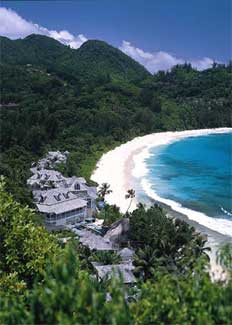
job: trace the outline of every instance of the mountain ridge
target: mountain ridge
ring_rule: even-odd
[[[116,79],[131,80],[143,79],[149,76],[150,74],[144,67],[121,51],[105,42],[98,40],[89,40],[82,44],[81,48],[73,49],[52,38],[42,35],[32,34],[23,39],[11,40],[2,36],[0,39],[2,51],[1,55],[3,63],[16,64],[30,64],[41,65],[49,70],[53,70],[58,73],[62,73],[65,67],[73,77],[77,77],[80,79],[95,79],[100,73]]]

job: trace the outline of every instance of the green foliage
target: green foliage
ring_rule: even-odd
[[[34,211],[15,202],[11,196],[5,192],[4,185],[4,181],[1,181],[0,186],[0,271],[0,285],[5,291],[12,286],[12,280],[15,284],[18,280],[17,286],[24,287],[23,283],[30,285],[35,277],[37,276],[41,278],[43,274],[45,264],[48,262],[49,258],[55,254],[59,253],[59,249],[55,239],[52,235],[48,234],[44,227],[37,225],[34,220],[35,216]]]
[[[220,249],[217,255],[217,261],[218,261],[220,265],[222,265],[224,269],[230,273],[232,276],[232,249],[230,244],[229,243],[224,246],[223,246],[221,250]]]
[[[93,253],[91,257],[91,258],[93,262],[97,262],[101,264],[102,265],[107,265],[118,264],[121,262],[121,258],[120,257],[117,253],[109,251],[98,251],[94,253]]]
[[[110,189],[110,185],[107,183],[103,183],[99,189],[98,192],[99,197],[103,200],[105,200],[105,196],[111,193],[113,191]]]
[[[71,238],[76,237],[76,235],[73,231],[66,229],[62,229],[64,230],[53,231],[53,234],[56,235],[57,238]]]
[[[126,213],[126,215],[129,210],[132,203],[132,201],[135,197],[135,190],[131,189],[129,189],[126,194],[125,197],[125,199],[130,199],[130,202]]]
[[[205,261],[208,262],[208,256],[205,252],[209,249],[205,245],[206,241],[201,236],[195,232],[195,229],[179,219],[173,219],[166,216],[163,209],[156,205],[146,210],[142,205],[137,210],[133,211],[130,217],[130,237],[131,243],[137,250],[134,263],[136,267],[135,272],[146,280],[150,278],[155,278],[155,273],[160,270],[164,273],[168,273],[170,272],[180,276],[189,274],[192,270],[196,262],[200,257],[204,257]]]
[[[113,281],[105,289],[98,284],[96,279],[91,278],[85,271],[81,271],[79,265],[75,250],[68,246],[59,256],[59,259],[55,258],[52,263],[47,266],[43,285],[35,283],[32,290],[29,292],[24,301],[16,301],[12,295],[11,300],[11,309],[7,309],[9,300],[3,297],[0,298],[1,305],[0,318],[0,323],[18,323],[51,324],[68,324],[72,323],[79,324],[130,324],[131,317],[128,306],[125,302],[123,286],[117,281]],[[111,295],[111,300],[106,303],[106,296],[107,292]]]
[[[119,50],[102,41],[94,40],[90,40],[86,42],[77,50],[71,49],[48,37],[39,35],[30,35],[24,39],[15,41],[11,41],[5,37],[1,37],[2,61],[11,64],[37,64],[41,67],[47,67],[51,71],[63,76],[69,81],[73,83],[75,82],[81,84],[88,81],[88,87],[93,88],[96,82],[102,84],[109,82],[113,78],[125,80],[140,80],[150,75],[144,67],[130,58]]]
[[[231,296],[232,298],[232,282],[230,281],[227,285],[223,286],[220,284],[212,282],[207,274],[200,269],[196,269],[191,276],[183,279],[177,278],[171,275],[167,275],[159,274],[156,282],[147,282],[142,285],[140,298],[138,303],[132,303],[130,307],[137,324],[225,324],[230,324],[232,315]]]
[[[196,266],[193,273],[187,278],[179,278],[170,274],[166,275],[159,273],[156,281],[143,283],[136,295],[137,299],[128,305],[125,301],[125,289],[117,279],[107,283],[99,283],[80,268],[80,264],[74,247],[68,245],[57,258],[53,259],[46,267],[43,285],[35,282],[31,290],[26,295],[18,297],[3,293],[0,297],[0,322],[6,324],[24,323],[35,324],[68,324],[72,323],[79,324],[157,324],[230,324],[232,315],[231,299],[232,289],[232,284],[231,280],[223,285],[211,281],[208,274],[204,272],[201,260]],[[107,293],[111,295],[111,300],[106,302]]]
[[[32,211],[14,202],[11,196],[4,192],[3,181],[0,190],[1,221],[0,228],[0,244],[1,262],[0,285],[1,289],[0,302],[0,324],[7,324],[110,324],[203,324],[230,324],[232,316],[231,300],[232,296],[232,282],[230,277],[225,283],[211,281],[205,267],[207,263],[201,253],[187,277],[171,272],[165,272],[156,264],[157,257],[153,245],[157,245],[161,237],[157,234],[155,239],[154,230],[161,231],[165,239],[161,246],[165,252],[168,244],[167,234],[175,236],[178,245],[193,246],[192,255],[197,247],[189,240],[192,230],[182,222],[175,223],[173,228],[173,220],[165,220],[162,210],[157,207],[151,208],[148,212],[146,218],[144,207],[140,206],[133,214],[133,218],[142,219],[140,226],[144,226],[144,221],[149,222],[151,231],[146,234],[147,241],[141,228],[135,227],[137,222],[132,223],[132,228],[135,232],[133,238],[140,238],[140,248],[137,252],[137,256],[146,262],[150,261],[146,266],[148,282],[137,283],[139,290],[134,289],[135,298],[129,305],[125,300],[126,293],[130,293],[119,280],[98,282],[84,265],[83,261],[90,260],[94,256],[96,260],[111,263],[117,263],[115,254],[98,253],[91,256],[90,251],[72,242],[62,249],[57,245],[53,236],[48,234],[45,229],[34,224]],[[227,246],[221,251],[220,258],[230,271],[231,263],[231,247]],[[168,239],[172,243],[172,236]],[[30,286],[27,285],[30,277]]]
[[[119,208],[115,205],[110,205],[106,203],[105,204],[104,208],[100,211],[98,218],[103,219],[104,219],[104,226],[109,226],[118,220],[122,218],[122,214],[120,212]]]

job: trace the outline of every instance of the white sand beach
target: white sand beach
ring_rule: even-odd
[[[96,168],[91,177],[91,179],[99,184],[105,183],[109,183],[111,187],[112,193],[106,196],[106,200],[108,203],[117,205],[123,213],[127,210],[128,204],[128,200],[125,199],[125,195],[128,189],[132,187],[132,177],[139,178],[145,176],[147,171],[144,162],[145,159],[149,157],[149,149],[152,147],[168,144],[182,139],[188,137],[194,137],[204,135],[229,132],[232,132],[232,128],[218,128],[216,129],[209,129],[195,130],[176,132],[168,132],[156,133],[136,138],[126,143],[119,146],[103,155],[97,164]],[[178,212],[183,213],[187,211],[180,211],[180,206],[173,207],[171,202],[155,196],[154,199],[168,205]],[[149,196],[154,195],[154,193],[149,193],[149,184],[144,183],[143,188]],[[131,206],[130,211],[136,208],[137,200],[135,199]],[[197,221],[198,215],[192,217],[193,220]],[[213,230],[217,231],[219,228]]]
[[[195,130],[176,132],[164,132],[151,134],[136,138],[126,143],[119,146],[103,155],[97,164],[96,168],[91,177],[91,179],[100,185],[103,183],[109,183],[112,191],[112,193],[106,196],[106,201],[110,204],[116,204],[124,214],[129,206],[129,200],[125,200],[125,195],[128,189],[133,188],[133,180],[137,178],[141,180],[142,190],[153,200],[162,204],[167,207],[170,214],[176,217],[181,217],[193,225],[197,230],[207,234],[209,239],[209,243],[215,253],[217,247],[221,244],[228,241],[232,241],[232,222],[226,219],[222,219],[210,218],[202,213],[185,208],[176,202],[162,198],[152,191],[148,182],[143,177],[147,172],[144,160],[149,157],[149,149],[156,146],[165,145],[182,139],[188,137],[193,137],[212,134],[232,132],[232,128],[219,128],[215,129],[209,129]],[[137,195],[131,204],[130,211],[136,208],[139,199]],[[215,255],[211,261],[215,263]]]

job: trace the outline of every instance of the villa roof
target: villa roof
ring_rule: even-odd
[[[53,205],[64,201],[66,202],[70,200],[78,198],[74,193],[70,192],[68,188],[67,189],[61,188],[56,188],[52,189],[46,190],[41,190],[33,191],[33,195],[36,200],[41,204],[48,205]]]
[[[110,241],[106,239],[99,235],[97,235],[90,231],[86,230],[76,230],[75,232],[80,236],[79,241],[82,245],[86,246],[91,250],[100,250],[102,251],[115,250],[115,249]]]
[[[113,242],[118,242],[122,240],[123,241],[127,240],[130,226],[129,218],[123,218],[119,220],[112,224],[108,231],[106,233],[104,237],[111,240]]]
[[[94,198],[92,199],[96,199],[97,197],[97,188],[95,187],[89,187],[86,185],[84,185],[87,191],[89,197]]]
[[[86,182],[85,178],[81,177],[78,177],[75,176],[71,177],[64,177],[64,181],[62,185],[65,187],[69,187],[73,186],[76,182],[79,184],[85,184]]]
[[[125,261],[131,261],[134,255],[134,250],[130,249],[126,247],[127,248],[124,248],[118,252],[118,254],[124,262]]]
[[[61,173],[55,170],[46,168],[52,167],[55,162],[67,158],[68,152],[50,151],[46,157],[38,162],[37,167],[33,164],[30,170],[34,174],[27,180],[27,184],[34,189],[33,192],[34,202],[41,213],[54,213],[58,214],[87,206],[87,199],[95,200],[97,197],[97,191],[96,187],[90,187],[86,185],[86,180],[82,177],[73,176],[68,178],[64,177]]]
[[[86,180],[82,177],[77,177],[73,176],[75,177],[65,178],[64,178],[62,183],[61,186],[69,189],[75,191],[86,191],[89,197],[96,199],[97,197],[97,191],[96,187],[91,187],[86,185]],[[76,184],[80,185],[79,186],[79,189],[76,189]]]
[[[134,268],[132,264],[125,264],[105,265],[97,265],[93,263],[93,265],[97,272],[99,277],[102,279],[110,279],[113,277],[120,278],[120,274],[121,275],[124,283],[126,284],[135,283],[136,281],[136,279],[133,273],[133,270]]]
[[[86,207],[87,203],[85,200],[79,198],[75,198],[73,199],[67,200],[59,202],[56,202],[56,204],[49,205],[47,204],[39,204],[41,203],[36,204],[36,205],[38,209],[41,213],[53,213],[58,214],[74,210],[80,208]]]
[[[69,153],[68,151],[63,152],[57,151],[49,151],[45,158],[43,158],[40,160],[39,160],[37,165],[41,168],[53,167],[61,163],[65,163],[67,159],[67,157]]]
[[[53,170],[46,169],[42,169],[40,170],[35,168],[31,168],[31,170],[34,174],[28,179],[28,183],[31,183],[35,181],[48,181],[59,182],[63,180],[64,178],[60,172]]]

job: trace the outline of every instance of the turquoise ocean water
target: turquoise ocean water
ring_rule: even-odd
[[[159,197],[171,200],[180,203],[183,207],[200,212],[210,217],[227,219],[232,221],[232,133],[210,135],[186,138],[168,145],[156,147],[150,149],[150,157],[145,160],[146,167],[149,169],[146,178],[149,183],[151,188]]]

